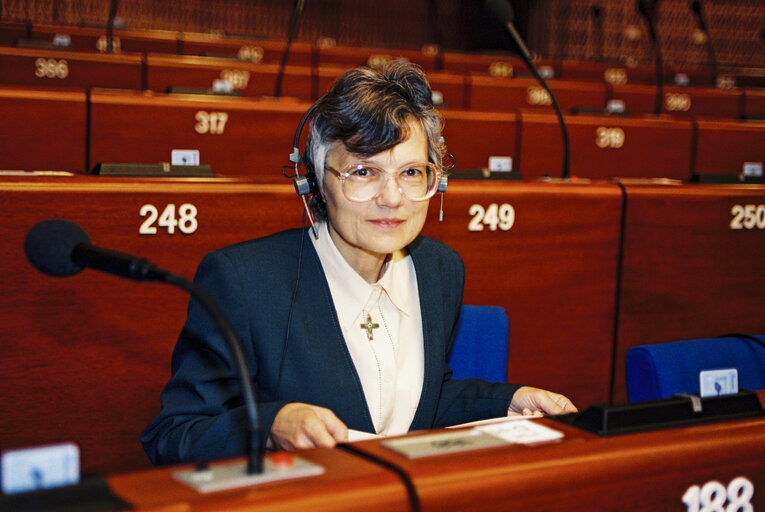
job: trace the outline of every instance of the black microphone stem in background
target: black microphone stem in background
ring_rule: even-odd
[[[656,69],[656,86],[657,90],[655,100],[654,111],[655,115],[660,115],[662,110],[663,96],[663,81],[664,79],[662,55],[655,24],[659,0],[637,0],[637,8],[639,12],[645,20],[648,27],[653,49]]]
[[[111,0],[106,30],[106,53],[112,53],[114,49],[113,38],[113,34],[114,22],[116,14],[118,7],[118,0]]]
[[[594,26],[595,26],[595,34],[597,38],[596,45],[597,50],[596,59],[597,63],[603,61],[604,57],[604,42],[603,19],[603,6],[596,4],[591,7],[591,14]]]
[[[274,96],[279,99],[282,94],[282,82],[290,52],[292,42],[295,37],[300,19],[304,8],[305,0],[296,0],[294,8],[292,13],[288,30],[288,35],[285,47],[276,79]]]
[[[502,22],[517,46],[525,63],[532,74],[540,83],[548,94],[558,119],[562,135],[563,148],[562,179],[567,179],[570,177],[569,166],[569,138],[565,122],[558,101],[546,82],[539,72],[528,49],[513,24],[512,19],[512,7],[504,0],[487,0],[484,5]]]
[[[718,77],[718,68],[716,56],[710,33],[705,18],[701,0],[691,0],[691,9],[697,21],[699,28],[705,36],[706,40],[705,43],[709,57],[710,65],[712,73],[712,85],[716,85]]]

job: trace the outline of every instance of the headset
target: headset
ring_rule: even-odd
[[[313,215],[310,210],[306,197],[309,193],[322,201],[321,194],[316,179],[316,175],[313,169],[307,165],[305,174],[301,175],[299,171],[300,165],[304,163],[300,152],[299,145],[301,134],[306,123],[313,114],[323,98],[322,96],[308,108],[299,121],[293,139],[292,149],[288,157],[290,164],[282,166],[282,176],[292,180],[296,194],[302,199],[306,214],[310,222],[314,237],[319,238]],[[448,152],[444,155],[450,159],[448,167],[442,167],[442,172],[436,192],[441,194],[441,202],[439,214],[439,222],[443,222],[443,195],[447,190],[448,178],[445,172],[451,170],[455,164],[454,156]],[[286,168],[294,167],[294,174],[287,174]],[[442,135],[439,142],[444,143],[444,139]]]

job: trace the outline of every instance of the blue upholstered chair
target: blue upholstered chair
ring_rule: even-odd
[[[680,393],[700,393],[699,373],[704,370],[737,368],[739,388],[751,390],[765,389],[765,334],[752,337],[763,342],[761,344],[745,336],[735,336],[685,340],[657,344],[636,346],[629,349],[626,358],[626,373],[628,396],[630,402],[668,398]]]
[[[454,372],[453,377],[458,378],[479,377],[491,382],[507,382],[507,368],[509,321],[504,308],[496,306],[485,306],[463,305],[458,332],[450,360],[450,365]]]

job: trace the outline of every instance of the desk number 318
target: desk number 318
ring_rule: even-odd
[[[732,480],[727,487],[718,481],[710,481],[701,486],[696,485],[689,487],[681,499],[689,512],[753,512],[753,506],[751,502],[754,492],[753,482],[744,477],[737,477]]]

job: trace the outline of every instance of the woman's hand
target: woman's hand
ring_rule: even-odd
[[[280,448],[288,450],[322,447],[333,448],[336,443],[348,440],[348,430],[345,424],[330,410],[322,407],[297,402],[285,405],[277,414],[272,425],[270,433],[273,440]]]
[[[523,386],[516,391],[512,399],[510,406],[511,411],[525,415],[531,415],[540,413],[549,414],[562,414],[566,413],[577,412],[578,410],[568,398],[560,394],[528,386]]]

